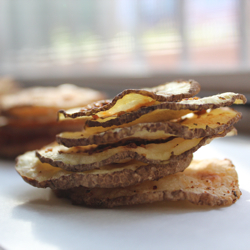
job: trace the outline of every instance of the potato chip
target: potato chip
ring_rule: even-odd
[[[130,124],[133,120],[133,124],[140,123],[146,121],[151,120],[151,122],[156,122],[160,120],[168,121],[173,119],[177,119],[187,114],[192,112],[229,106],[233,104],[242,104],[246,103],[246,99],[244,95],[229,92],[199,99],[193,98],[185,100],[178,102],[166,102],[151,106],[141,108],[137,111],[124,113],[118,116],[113,116],[103,119],[99,118],[95,119],[87,120],[85,126],[87,130],[90,127],[104,127],[119,126],[123,124]]]
[[[41,188],[49,187],[52,189],[67,189],[80,186],[91,188],[98,187],[108,188],[117,187],[123,187],[136,184],[148,180],[155,180],[167,175],[182,171],[189,165],[192,159],[192,153],[185,153],[182,158],[177,161],[166,162],[160,165],[148,164],[136,161],[132,161],[124,163],[114,164],[110,164],[100,168],[100,169],[81,172],[75,172],[67,171],[58,167],[54,167],[46,163],[41,163],[39,159],[35,155],[35,150],[24,154],[17,158],[16,169],[17,171],[26,182],[36,187]]]
[[[194,204],[198,205],[221,206],[230,205],[234,203],[240,198],[241,194],[238,183],[238,177],[234,166],[230,160],[207,159],[201,161],[193,160],[189,167],[184,170],[184,172],[169,175],[156,181],[148,181],[132,186],[121,188],[96,188],[90,189],[83,187],[78,187],[66,190],[54,190],[59,197],[65,197],[70,199],[74,205],[84,205],[98,207],[107,207],[111,208],[115,206],[131,205],[169,200],[173,201],[186,200]]]
[[[112,144],[122,140],[141,140],[139,139],[150,140],[163,139],[172,136],[188,139],[204,137],[219,133],[238,121],[241,117],[241,113],[229,108],[219,108],[199,114],[193,114],[192,117],[186,118],[176,122],[169,122],[141,123],[128,127],[116,128],[97,133],[92,134],[85,130],[78,132],[64,132],[58,135],[57,136],[57,142],[67,147],[93,145]]]
[[[36,154],[42,163],[48,163],[53,166],[61,168],[70,171],[83,171],[95,169],[99,169],[101,167],[109,164],[129,161],[133,159],[142,162],[149,164],[164,164],[166,161],[178,159],[186,152],[194,152],[208,140],[207,138],[202,138],[187,140],[180,138],[171,138],[165,142],[160,142],[139,144],[137,146],[135,142],[127,144],[123,146],[118,146],[109,148],[94,148],[93,150],[85,147],[77,147],[67,148],[61,145],[49,147],[37,151]]]
[[[170,82],[153,88],[141,89],[131,89],[125,90],[116,96],[115,96],[113,100],[107,101],[106,105],[102,105],[105,103],[98,103],[97,107],[91,106],[84,109],[84,108],[68,110],[68,111],[61,110],[58,115],[59,120],[62,120],[66,118],[75,118],[79,117],[89,119],[94,115],[98,117],[103,118],[118,115],[122,112],[131,112],[139,109],[143,107],[155,105],[160,103],[168,101],[169,102],[178,101],[186,97],[190,97],[198,93],[200,89],[200,87],[198,83],[192,80],[187,81],[182,81]]]

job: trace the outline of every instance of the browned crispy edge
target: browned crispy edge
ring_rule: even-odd
[[[65,118],[76,118],[82,116],[86,116],[94,114],[105,109],[111,104],[112,100],[106,99],[107,100],[102,100],[95,102],[93,102],[85,107],[82,107],[80,111],[72,114],[68,114],[66,110],[60,109],[58,112],[57,120],[61,120],[59,118],[60,113],[61,115],[62,113]]]
[[[156,94],[154,92],[157,92],[158,88],[160,88],[162,85],[155,87],[153,92],[147,91],[149,90],[137,89],[128,89],[123,91],[116,96],[115,96],[113,100],[105,100],[97,103],[97,104],[93,103],[93,104],[88,106],[87,108],[73,114],[69,114],[64,110],[60,110],[59,113],[63,114],[65,118],[75,118],[83,116],[88,116],[93,115],[101,111],[104,111],[109,109],[115,105],[117,101],[123,97],[124,96],[131,93],[136,93],[141,95],[150,97],[155,100],[161,102],[173,102],[178,101],[184,98],[186,98],[191,97],[200,92],[200,87],[199,83],[193,80],[189,80],[190,86],[188,93],[184,93],[167,96],[168,97]],[[181,81],[175,81],[178,82],[183,82]]]
[[[139,166],[135,171],[131,169],[122,169],[116,172],[103,174],[88,174],[84,175],[77,173],[73,173],[69,175],[61,176],[60,178],[54,179],[53,178],[40,182],[34,179],[23,176],[17,171],[27,183],[39,188],[44,188],[49,187],[52,189],[67,189],[75,187],[82,186],[90,188],[98,187],[105,188],[124,187],[137,184],[147,180],[156,180],[161,178],[164,176],[178,172],[184,171],[184,169],[188,167],[191,162],[193,155],[190,153],[185,155],[184,157],[178,161],[173,161],[168,164],[164,165],[154,165],[152,164]],[[17,158],[17,166],[18,164],[19,158]]]
[[[116,118],[109,120],[105,122],[101,122],[97,120],[87,120],[85,124],[85,127],[94,127],[99,126],[104,127],[119,126],[133,121],[139,118],[144,115],[154,111],[158,109],[181,110],[200,111],[202,110],[213,109],[221,107],[231,106],[235,101],[237,99],[242,99],[244,104],[246,102],[246,98],[245,96],[241,94],[236,94],[231,100],[224,103],[217,104],[211,103],[203,104],[197,105],[199,104],[185,104],[177,102],[166,102],[155,105],[140,108],[140,109],[132,112],[128,112],[116,117]]]
[[[196,205],[222,206],[230,205],[236,202],[241,196],[241,193],[238,189],[237,191],[233,190],[231,192],[230,197],[226,198],[217,196],[209,193],[199,193],[189,192],[181,190],[169,191],[157,191],[150,193],[136,194],[132,196],[126,196],[118,197],[114,199],[96,198],[92,198],[88,193],[92,191],[82,187],[65,190],[53,190],[59,198],[65,197],[71,200],[73,204],[78,205],[84,205],[94,207],[111,208],[117,206],[132,205],[150,203],[161,201],[169,200],[173,201],[186,200]]]
[[[242,114],[238,112],[236,116],[227,123],[219,125],[217,128],[213,129],[207,125],[205,129],[200,128],[190,129],[186,126],[184,126],[178,123],[172,122],[166,122],[146,123],[142,123],[134,125],[135,126],[121,128],[119,131],[114,133],[113,130],[109,130],[104,132],[105,133],[91,135],[87,138],[81,138],[77,139],[69,138],[64,138],[59,135],[55,136],[58,143],[63,145],[67,147],[82,146],[90,145],[94,144],[96,145],[107,144],[111,144],[124,139],[128,137],[133,136],[134,133],[139,131],[146,130],[149,132],[163,131],[172,135],[186,139],[199,138],[207,136],[211,136],[219,133],[225,130],[237,122],[242,118]]]

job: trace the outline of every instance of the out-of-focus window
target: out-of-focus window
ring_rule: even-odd
[[[213,0],[207,1],[189,0],[187,6],[187,24],[186,28],[188,31],[188,40],[190,57],[189,59],[191,63],[199,67],[204,67],[202,66],[219,68],[232,67],[238,67],[240,60],[240,39],[242,39],[239,29],[240,8],[239,1],[231,0],[223,0],[219,1]]]
[[[101,75],[105,74],[118,75],[125,72],[142,75],[150,73],[159,74],[171,72],[225,70],[238,70],[245,69],[249,70],[250,34],[249,18],[250,14],[250,1],[244,0],[115,0],[0,0],[0,73],[26,77],[37,75],[41,77],[54,77],[58,75],[69,76],[75,75],[80,76],[97,74]]]

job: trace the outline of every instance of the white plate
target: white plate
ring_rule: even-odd
[[[242,195],[239,201],[228,207],[216,207],[212,208],[192,205],[186,202],[167,202],[110,209],[96,209],[74,206],[67,200],[59,199],[48,189],[37,189],[24,182],[14,169],[14,162],[0,161],[0,245],[7,250],[52,250],[59,249],[66,250],[70,249],[105,250],[141,249],[145,250],[178,249],[218,249],[222,250],[239,249],[250,249],[250,144],[249,137],[237,137],[231,138],[222,138],[214,140],[211,144],[202,148],[195,154],[195,158],[209,158],[216,157],[221,159],[228,158],[232,160],[238,170]]]

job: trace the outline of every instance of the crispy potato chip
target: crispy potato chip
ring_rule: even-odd
[[[112,144],[122,140],[140,140],[138,139],[155,140],[161,138],[163,139],[172,136],[188,139],[204,137],[219,133],[226,129],[238,121],[241,117],[240,113],[232,109],[225,107],[227,108],[220,108],[199,114],[193,114],[193,116],[176,122],[167,122],[145,123],[140,123],[130,127],[116,128],[108,130],[104,132],[91,134],[87,131],[73,132],[64,132],[58,135],[57,136],[57,142],[67,147],[93,145]]]
[[[181,200],[186,200],[194,204],[201,205],[217,206],[226,205],[230,205],[234,203],[240,198],[241,194],[238,183],[238,177],[234,166],[231,161],[227,159],[223,160],[213,159],[199,161],[193,160],[189,167],[184,170],[184,172],[169,175],[157,181],[148,181],[132,186],[121,188],[96,188],[90,189],[83,187],[79,187],[66,190],[54,190],[57,196],[69,198],[73,204],[100,207],[109,207],[147,203],[168,200],[176,201]]]
[[[115,118],[114,123],[118,123],[113,125],[112,126],[112,121],[110,120],[106,123],[101,123],[97,122],[97,126],[91,127],[84,125],[85,119],[83,122],[82,120],[85,133],[85,135],[90,135],[107,131],[107,130],[117,128],[130,127],[137,124],[142,123],[148,123],[165,122],[171,120],[170,118],[174,119],[179,118],[186,115],[191,112],[188,110],[177,110],[179,111],[173,110],[153,110],[155,111],[149,113],[145,115],[140,116],[139,112],[137,115],[139,114],[138,119],[134,117],[135,119],[128,123],[126,123],[126,119],[122,120],[118,120],[116,119]],[[170,119],[166,120],[166,117]]]
[[[192,112],[229,106],[233,104],[243,104],[247,101],[245,95],[228,92],[229,93],[225,93],[199,99],[197,98],[193,98],[185,100],[178,102],[166,102],[151,106],[143,107],[136,111],[132,112],[128,112],[117,116],[113,116],[103,119],[99,118],[86,121],[85,127],[97,127],[99,126],[104,127],[119,126],[123,124],[134,122],[134,124],[143,122],[143,120],[151,120],[151,122],[156,122],[160,119],[166,121],[179,118],[187,114]]]
[[[98,169],[103,166],[114,163],[118,163],[132,160],[132,159],[149,164],[164,164],[164,162],[171,160],[176,160],[182,157],[182,154],[188,151],[193,153],[207,141],[207,138],[202,138],[187,140],[180,138],[171,138],[165,142],[142,144],[136,145],[136,143],[130,143],[124,146],[111,147],[99,149],[97,148],[91,149],[83,147],[79,147],[67,148],[61,145],[57,146],[50,146],[36,152],[37,157],[44,163],[48,163],[54,167],[58,167],[70,171],[84,171],[94,169]]]
[[[77,109],[67,110],[69,111],[60,110],[58,115],[58,119],[62,120],[66,118],[71,118],[84,117],[87,119],[91,119],[95,115],[98,117],[103,118],[121,114],[121,112],[129,112],[137,110],[142,107],[154,105],[158,104],[162,102],[169,102],[178,101],[184,98],[192,96],[196,94],[200,91],[200,87],[198,83],[192,80],[187,81],[182,81],[170,82],[153,88],[139,89],[131,89],[125,90],[116,96],[114,98],[112,101],[107,101],[106,105],[102,105],[105,103],[98,103],[97,107],[90,106],[90,107]]]
[[[0,106],[2,110],[2,114],[9,118],[16,119],[37,120],[41,121],[51,119],[56,120],[58,110],[62,108],[68,109],[73,108],[79,106],[83,106],[95,101],[105,98],[104,94],[98,91],[86,88],[81,88],[71,84],[63,84],[57,87],[35,87],[24,89],[16,93],[3,96],[0,101]]]
[[[192,153],[185,153],[182,158],[177,161],[167,162],[164,164],[159,165],[147,164],[137,161],[115,164],[110,164],[99,169],[82,172],[72,172],[64,170],[60,168],[54,167],[46,163],[41,163],[39,159],[35,155],[35,150],[24,154],[17,158],[16,169],[22,178],[28,183],[36,187],[43,188],[49,187],[53,189],[67,189],[82,186],[90,188],[99,187],[105,188],[122,187],[136,184],[148,180],[155,180],[167,175],[182,171],[189,165],[192,159]]]

